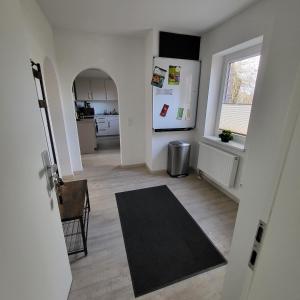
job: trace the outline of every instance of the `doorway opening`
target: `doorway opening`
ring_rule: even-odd
[[[118,94],[116,85],[113,79],[105,72],[99,69],[94,68],[90,68],[79,73],[74,80],[73,85],[73,92],[79,141],[83,164],[85,167],[97,164],[98,165],[117,166],[121,164],[120,153],[120,145],[119,112]]]

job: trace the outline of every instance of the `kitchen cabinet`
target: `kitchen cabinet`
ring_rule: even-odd
[[[111,135],[119,135],[119,117],[117,116],[111,116],[108,118],[108,122],[109,130]]]
[[[94,100],[107,100],[105,84],[105,81],[102,79],[96,78],[92,78],[90,81],[90,87],[93,101]]]
[[[76,94],[77,97],[76,100],[82,100],[86,101],[95,100],[105,100],[107,99],[106,94],[105,83],[104,79],[94,78],[79,78],[75,80]]]
[[[117,88],[113,80],[109,79],[108,79],[106,80],[105,81],[105,86],[106,90],[107,100],[116,100],[118,99],[117,92]]]
[[[118,100],[117,93],[117,89],[115,84],[113,80],[109,79],[93,78],[84,78],[82,77],[75,80],[76,96],[76,100],[87,101],[95,101]]]
[[[117,115],[105,115],[103,116],[97,116],[96,121],[98,130],[97,132],[97,136],[104,136],[115,135],[119,135],[119,116]]]
[[[91,100],[92,96],[91,97],[90,84],[90,80],[87,78],[79,78],[75,80],[76,96],[76,100]]]
[[[108,124],[107,120],[104,115],[103,117],[97,117],[96,120],[97,128],[96,135],[99,136],[103,136],[108,135]]]
[[[107,128],[108,135],[119,135],[119,120],[118,116],[107,116],[107,120],[108,130]]]

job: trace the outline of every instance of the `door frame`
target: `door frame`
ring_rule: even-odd
[[[42,73],[40,63],[36,63],[32,60],[30,60],[31,64],[32,71],[34,79],[40,80],[39,81],[40,87],[41,89],[42,99],[39,99],[39,95],[36,84],[36,81],[34,80],[35,85],[37,92],[38,101],[39,107],[41,111],[44,110],[46,118],[47,128],[44,126],[45,134],[47,130],[47,132],[49,136],[50,144],[49,146],[48,144],[48,151],[52,151],[53,162],[56,166],[57,164],[57,156],[55,148],[54,141],[51,124],[50,119],[47,102]],[[57,167],[56,173],[59,177],[59,172]]]

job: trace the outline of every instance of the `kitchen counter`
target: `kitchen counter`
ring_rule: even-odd
[[[98,114],[94,115],[84,115],[86,116],[79,118],[82,119],[96,119],[98,117],[108,117],[112,116],[119,117],[119,115],[117,114]]]
[[[94,153],[95,150],[97,146],[96,137],[96,133],[95,120],[92,118],[89,118],[85,119],[81,119],[77,122],[77,126],[79,139],[81,154],[85,154]]]
[[[109,116],[119,116],[119,114],[96,114],[95,117],[100,116],[100,117]]]

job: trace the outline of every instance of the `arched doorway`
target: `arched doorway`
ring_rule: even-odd
[[[84,167],[92,165],[115,166],[120,165],[120,141],[119,118],[119,113],[118,94],[116,85],[113,79],[105,72],[99,69],[91,68],[78,73],[73,83],[73,93],[76,113],[78,134],[81,154]]]

